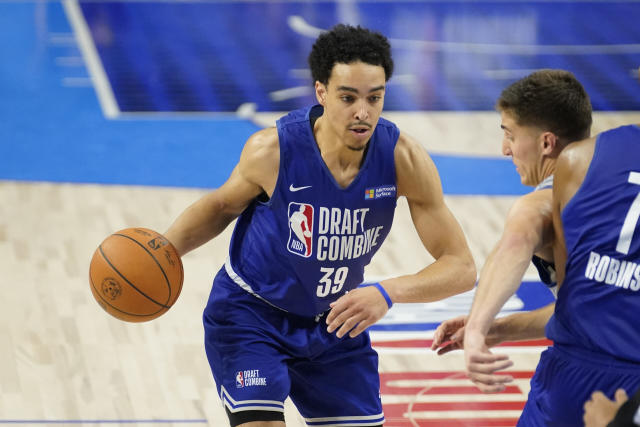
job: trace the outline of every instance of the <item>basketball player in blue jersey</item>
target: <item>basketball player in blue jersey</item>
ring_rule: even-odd
[[[583,418],[583,406],[595,389],[611,398],[619,387],[631,396],[640,386],[640,335],[637,324],[640,290],[640,125],[631,125],[609,130],[587,140],[571,144],[558,158],[553,191],[553,220],[555,235],[554,252],[559,288],[554,313],[546,326],[546,336],[555,343],[542,354],[531,384],[531,390],[519,426],[568,426],[581,425]]]
[[[512,157],[523,184],[535,187],[534,191],[518,198],[507,215],[502,236],[488,257],[481,273],[470,315],[462,316],[443,322],[435,332],[432,348],[442,354],[464,347],[467,372],[474,383],[483,391],[494,392],[504,389],[504,384],[513,379],[507,375],[497,375],[493,372],[512,365],[506,355],[495,355],[488,348],[501,342],[544,337],[544,328],[553,311],[554,304],[530,312],[514,314],[494,320],[495,316],[507,300],[519,287],[530,262],[537,267],[541,280],[555,293],[555,273],[553,263],[552,185],[555,166],[559,153],[569,143],[589,136],[592,121],[589,97],[580,83],[571,73],[561,70],[540,70],[512,84],[503,91],[497,102],[497,108],[501,115],[504,138],[502,144],[503,155]]]
[[[216,277],[204,313],[205,347],[218,390],[232,426],[284,427],[284,401],[289,395],[308,424],[315,426],[382,426],[384,419],[379,390],[378,359],[365,329],[383,317],[393,303],[437,300],[471,289],[476,279],[475,266],[461,228],[444,202],[438,171],[420,144],[398,130],[395,125],[381,117],[387,83],[393,69],[389,43],[383,35],[358,27],[339,25],[319,36],[309,57],[318,105],[292,112],[277,121],[276,127],[259,131],[248,139],[235,169],[224,184],[185,210],[165,234],[182,255],[212,239],[237,218],[227,261]],[[364,269],[389,233],[397,198],[406,196],[417,232],[436,262],[417,272],[362,287]]]

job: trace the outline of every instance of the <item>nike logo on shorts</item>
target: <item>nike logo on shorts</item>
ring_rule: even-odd
[[[294,187],[292,183],[289,188],[290,191],[292,192],[296,192],[305,189],[313,187],[310,185],[308,186]]]

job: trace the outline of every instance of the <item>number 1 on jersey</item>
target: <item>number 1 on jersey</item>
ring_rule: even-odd
[[[329,293],[334,294],[341,290],[346,280],[348,273],[348,267],[341,267],[336,270],[336,269],[328,267],[321,267],[320,270],[325,275],[318,281],[321,283],[317,288],[317,297],[326,297]]]
[[[623,254],[628,254],[631,242],[640,214],[640,192],[639,192],[632,204],[625,218],[616,247],[616,251]],[[628,180],[629,183],[640,185],[640,172],[630,172]]]

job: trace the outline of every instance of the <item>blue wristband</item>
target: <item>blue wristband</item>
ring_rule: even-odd
[[[360,287],[365,287],[372,286],[376,287],[381,294],[384,298],[385,299],[389,309],[392,307],[393,303],[390,297],[384,288],[379,282],[374,282],[376,283],[364,283],[359,286]]]

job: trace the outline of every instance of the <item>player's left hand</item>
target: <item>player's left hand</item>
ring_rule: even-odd
[[[583,420],[586,427],[604,427],[612,421],[621,405],[629,399],[624,389],[618,389],[615,394],[615,401],[609,400],[601,391],[597,391],[592,394],[590,399],[584,405],[584,411]]]
[[[373,286],[368,286],[354,289],[341,297],[330,305],[331,309],[325,321],[328,325],[327,330],[330,334],[337,330],[336,337],[341,338],[348,333],[351,338],[356,337],[368,327],[372,325],[384,316],[388,310],[387,302],[380,292]]]
[[[467,375],[476,386],[482,391],[486,393],[491,393],[503,391],[507,388],[505,384],[513,381],[513,377],[508,374],[502,374],[497,372],[511,367],[513,363],[506,354],[494,354],[490,352],[486,344],[486,336],[476,331],[466,329],[463,343],[465,360]]]

